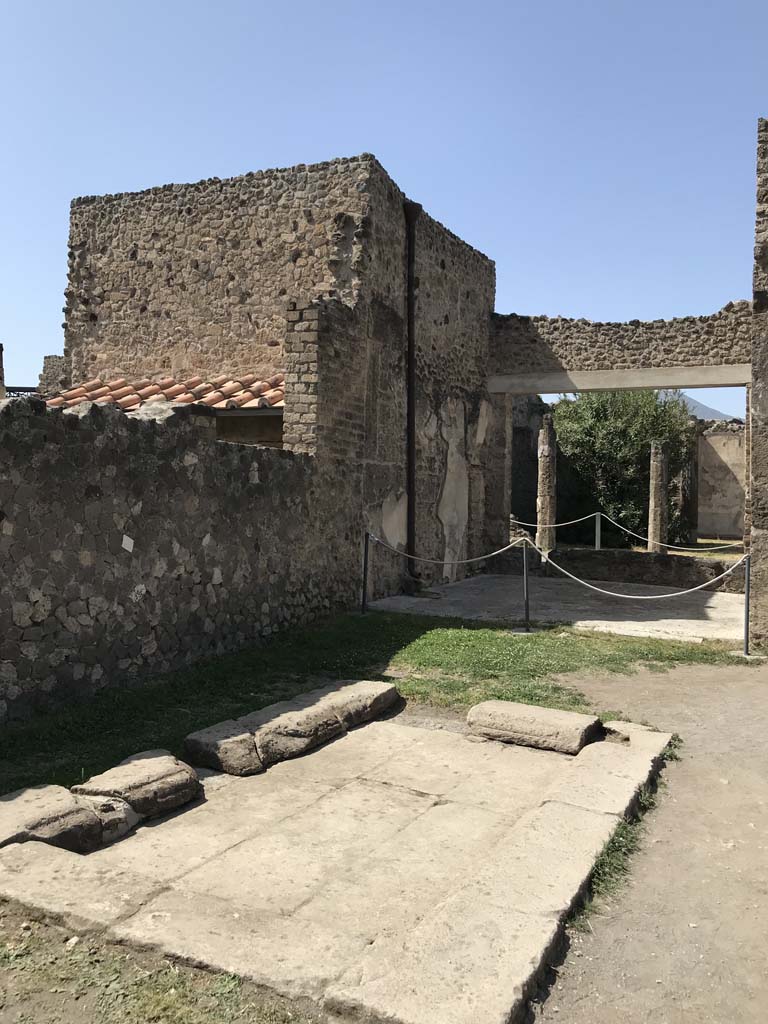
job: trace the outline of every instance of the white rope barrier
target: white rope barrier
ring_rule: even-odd
[[[657,542],[663,547],[694,552],[723,550],[741,546],[742,542],[736,541],[721,545],[704,548],[679,545],[662,542]],[[619,523],[603,512],[599,514],[609,522],[626,533],[648,543],[649,539],[630,530]]]
[[[455,560],[426,558],[409,554],[388,544],[373,534],[369,534],[370,540],[390,551],[405,558],[415,561],[439,565],[455,565],[475,563],[489,559],[504,553],[526,542],[529,538],[518,538],[504,547],[488,554],[466,559]]]
[[[373,534],[368,533],[370,540],[395,554],[413,561],[439,565],[454,565],[475,563],[493,558],[521,545],[528,545],[539,554],[543,562],[548,563],[559,572],[582,586],[603,595],[626,600],[661,600],[679,597],[704,589],[720,581],[733,573],[749,557],[746,553],[735,563],[718,576],[689,589],[666,594],[652,595],[632,595],[608,590],[594,585],[576,576],[555,562],[527,537],[522,537],[499,549],[488,554],[467,559],[455,560],[434,559],[413,555],[395,548]]]
[[[551,528],[562,527],[589,520],[594,518],[597,513],[591,513],[587,515],[573,520],[564,522],[551,524],[546,524],[528,523],[520,520],[513,516],[511,518],[512,522],[517,525],[529,527],[536,529],[547,529]]]
[[[549,524],[539,524],[522,521],[513,516],[511,518],[512,522],[516,525],[537,529],[552,529],[571,525],[592,519],[598,515],[622,531],[648,544],[650,539],[627,528],[604,512],[600,511],[573,520]],[[736,541],[716,546],[703,547],[679,545],[665,542],[658,542],[662,547],[698,553],[724,550],[742,546],[742,542]]]
[[[718,582],[733,573],[748,557],[747,553],[720,575],[687,590],[658,595],[629,595],[603,589],[579,578],[553,561],[532,543],[532,545],[546,563],[547,562],[564,575],[588,589],[595,591],[604,595],[627,600],[660,600],[680,597],[701,590]]]

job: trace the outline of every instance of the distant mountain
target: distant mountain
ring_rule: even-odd
[[[685,393],[681,393],[680,396],[692,415],[699,419],[706,420],[713,420],[732,421],[740,418],[732,416],[705,405]],[[661,398],[675,393],[660,391]]]

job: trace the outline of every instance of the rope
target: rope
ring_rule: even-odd
[[[513,516],[511,518],[515,525],[518,525],[530,527],[537,529],[547,529],[570,525],[591,519],[593,519],[596,513],[591,513],[591,514],[566,522],[550,524],[546,524],[528,523],[520,520]]]
[[[550,524],[540,524],[524,522],[512,516],[513,524],[538,529],[551,529],[571,525],[591,519],[598,515],[629,535],[648,543],[649,539],[627,528],[603,512],[599,511],[573,520]],[[676,545],[672,543],[658,542],[662,547],[694,552],[723,550],[741,546],[742,542],[736,541],[721,545],[704,548],[693,546]]]
[[[511,549],[525,543],[528,538],[519,538],[504,547],[489,554],[467,559],[456,560],[434,559],[426,558],[412,555],[393,547],[374,535],[369,533],[370,539],[374,542],[396,554],[411,560],[433,564],[442,565],[451,565],[468,564],[483,561],[502,554]]]
[[[701,590],[714,584],[732,574],[750,556],[746,554],[721,574],[690,589],[666,594],[654,595],[632,595],[606,590],[589,583],[576,576],[553,561],[527,537],[519,538],[502,548],[488,554],[468,559],[458,560],[446,560],[426,558],[409,554],[388,544],[373,534],[368,533],[370,540],[395,554],[415,561],[440,565],[449,565],[468,564],[486,560],[504,553],[520,545],[528,544],[541,556],[543,561],[548,563],[561,573],[584,587],[607,596],[628,600],[660,600],[680,597]]]
[[[547,562],[564,575],[587,588],[607,596],[629,600],[658,600],[679,597],[705,588],[727,577],[747,559],[748,555],[744,555],[728,569],[718,576],[690,589],[661,595],[630,595],[606,590],[589,583],[574,575],[553,561],[539,549],[532,545]]]
[[[697,547],[685,546],[668,543],[659,542],[664,547],[695,552],[706,551],[717,551],[741,546],[742,542],[737,541],[727,543],[722,545],[709,547],[705,549]],[[650,539],[634,532],[623,526],[605,513],[601,512],[601,516],[618,528],[626,533],[648,543]]]

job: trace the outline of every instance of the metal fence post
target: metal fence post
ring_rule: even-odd
[[[369,566],[369,553],[370,535],[367,529],[364,534],[363,554],[362,589],[361,600],[361,614],[365,614],[367,610],[368,578]]]
[[[523,568],[523,584],[524,606],[524,616],[526,632],[530,632],[529,586],[528,567],[528,544],[526,539],[522,546]]]
[[[747,554],[745,561],[745,597],[744,630],[744,655],[749,657],[750,599],[751,554]]]
[[[601,550],[601,513],[596,511],[595,516],[595,550]]]

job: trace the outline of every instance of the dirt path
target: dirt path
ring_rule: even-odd
[[[571,934],[571,949],[545,1002],[537,1008],[536,1019],[561,1024],[733,1024],[762,1024],[768,1016],[768,974],[765,951],[768,946],[768,667],[728,669],[690,666],[667,673],[566,680],[600,705],[620,708],[629,716],[683,736],[682,761],[669,765],[657,808],[649,817],[643,847],[634,859],[629,883],[619,896],[591,917],[592,932]]]

